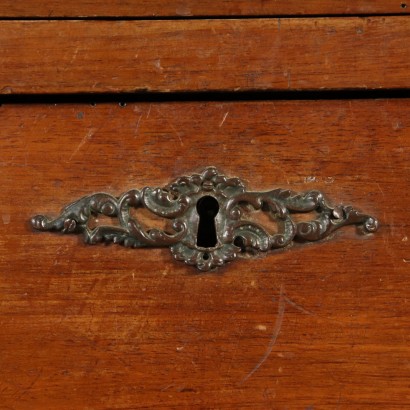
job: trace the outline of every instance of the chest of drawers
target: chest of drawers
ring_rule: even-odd
[[[409,406],[410,351],[409,346],[409,228],[410,70],[409,21],[405,2],[312,2],[302,5],[291,2],[166,2],[154,2],[75,2],[69,6],[60,2],[2,2],[0,28],[0,88],[2,93],[0,155],[1,204],[0,209],[0,409],[326,409],[402,409]],[[167,248],[132,249],[112,244],[86,245],[79,236],[35,232],[29,221],[37,213],[57,216],[62,207],[86,195],[104,191],[116,196],[132,188],[162,187],[178,177],[202,171],[213,165],[226,175],[243,179],[250,190],[262,191],[280,188],[300,192],[320,190],[332,204],[350,204],[379,219],[380,227],[375,234],[360,235],[352,225],[342,228],[324,240],[242,258],[205,273],[174,259]],[[140,211],[146,226],[164,227],[164,219]],[[263,218],[259,221],[274,230],[274,224]]]

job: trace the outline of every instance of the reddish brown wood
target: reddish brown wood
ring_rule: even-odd
[[[332,101],[221,103],[130,104],[122,108],[116,105],[1,106],[1,119],[0,288],[0,379],[1,407],[7,409],[78,409],[191,408],[402,409],[410,406],[408,390],[410,352],[409,341],[410,312],[409,295],[410,234],[408,197],[410,134],[410,100],[383,100],[375,101]],[[228,174],[246,178],[251,189],[286,187],[300,191],[322,189],[333,202],[350,203],[380,218],[381,230],[371,237],[358,236],[352,227],[341,230],[332,240],[272,253],[261,259],[239,260],[214,273],[196,275],[194,269],[173,261],[167,249],[131,250],[115,246],[86,246],[75,236],[33,232],[27,223],[32,215],[40,212],[56,214],[63,205],[90,192],[105,191],[118,194],[131,187],[159,185],[208,165],[216,165]]]
[[[27,21],[3,21],[0,25],[2,52],[0,58],[0,94],[41,93],[180,91],[353,89],[396,88],[408,88],[410,83],[410,43],[402,40],[410,36],[410,25],[407,17],[373,18],[285,19],[181,21]]]
[[[348,0],[311,0],[304,2],[293,0],[265,0],[260,2],[248,0],[224,0],[220,1],[210,0],[199,1],[195,0],[108,0],[104,1],[98,0],[73,0],[69,3],[58,0],[39,1],[23,0],[19,1],[3,0],[0,4],[0,16],[7,17],[45,17],[49,18],[58,17],[93,17],[98,16],[117,17],[121,16],[136,17],[150,17],[154,16],[163,17],[213,16],[270,15],[301,15],[370,14],[407,13],[410,7],[405,0],[401,1],[393,0],[357,0],[353,2]]]

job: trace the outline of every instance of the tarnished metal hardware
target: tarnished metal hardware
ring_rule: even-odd
[[[242,180],[221,175],[215,167],[208,167],[200,174],[180,177],[164,188],[156,188],[146,187],[140,190],[133,189],[118,197],[103,193],[96,193],[82,198],[64,208],[58,218],[52,219],[42,215],[34,216],[31,221],[33,228],[44,231],[60,231],[64,233],[83,233],[85,242],[91,244],[102,242],[113,242],[129,247],[169,247],[175,259],[183,261],[204,271],[211,270],[244,254],[252,254],[289,246],[295,241],[304,242],[316,241],[326,237],[340,227],[354,223],[365,233],[374,233],[379,226],[376,218],[362,213],[350,206],[329,206],[321,192],[315,191],[299,194],[289,190],[277,189],[266,192],[248,192]],[[170,223],[169,231],[144,227],[130,211],[134,208],[145,208],[157,216],[168,219]],[[253,215],[258,211],[266,213],[277,227],[277,232],[269,233],[266,227],[254,221]],[[100,214],[118,219],[118,226],[90,226],[90,220]],[[316,211],[316,218],[309,221],[296,222],[291,215],[298,213],[306,213]]]

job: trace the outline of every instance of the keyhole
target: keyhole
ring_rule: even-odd
[[[199,220],[197,236],[197,246],[206,248],[215,247],[217,244],[217,239],[215,223],[215,218],[218,213],[219,209],[219,203],[214,197],[210,196],[205,196],[200,198],[196,206],[199,217]]]

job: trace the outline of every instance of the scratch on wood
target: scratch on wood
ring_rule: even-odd
[[[168,118],[164,116],[164,119],[168,124],[174,132],[178,138],[181,145],[182,146],[184,146],[184,144],[180,135],[176,129],[173,125],[168,119]],[[157,112],[163,115],[160,109],[157,106]]]
[[[266,351],[264,355],[252,370],[243,379],[240,384],[242,384],[248,380],[262,365],[267,359],[271,353],[278,337],[282,326],[286,303],[287,301],[283,291],[283,284],[280,289],[278,304],[278,311],[272,335],[268,346]]]
[[[291,87],[291,71],[289,70],[288,69],[285,75],[286,78],[287,76],[288,85],[288,89],[292,88]]]
[[[172,387],[176,385],[174,384],[170,384],[166,386],[163,387],[163,389],[162,387],[160,391],[162,392],[167,390]]]
[[[70,156],[67,162],[70,162],[72,159],[79,151],[86,142],[90,140],[93,135],[95,131],[94,127],[87,132],[87,133],[75,149]]]
[[[152,106],[152,104],[150,104],[147,112],[146,119],[148,119],[150,115]]]
[[[225,113],[221,122],[219,125],[219,127],[223,127],[222,126],[224,123],[226,119],[229,114],[229,111]]]
[[[380,183],[376,182],[377,186],[378,186],[378,190],[379,190],[383,197],[384,198],[385,198],[385,194],[382,188],[381,187]]]
[[[70,61],[70,64],[73,64],[77,57],[79,51],[79,47],[76,47],[75,51],[74,52]]]
[[[139,127],[142,117],[142,114],[141,114],[137,122],[134,133],[137,134]]]
[[[306,309],[302,306],[293,301],[289,298],[286,296],[284,296],[286,303],[292,306],[303,313],[310,315],[315,316],[315,313],[312,312]]]

